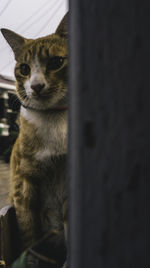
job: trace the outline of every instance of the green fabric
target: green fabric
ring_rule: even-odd
[[[12,268],[27,268],[27,261],[26,263],[27,256],[27,252],[23,252],[25,253],[21,254],[21,256],[13,263]]]

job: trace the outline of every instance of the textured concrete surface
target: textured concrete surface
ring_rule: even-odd
[[[9,203],[8,200],[9,183],[9,173],[10,171],[9,164],[5,163],[4,161],[0,160],[0,209]]]

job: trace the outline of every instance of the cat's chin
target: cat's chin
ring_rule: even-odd
[[[32,102],[28,101],[21,101],[22,106],[25,108],[29,109],[42,111],[47,110],[51,108],[51,105],[47,103],[46,105],[46,103],[42,103],[41,101],[41,103],[37,103],[33,101]]]
[[[38,105],[32,104],[22,103],[22,106],[27,109],[30,109],[38,111],[44,111],[52,109],[52,106],[50,105],[44,105],[40,104],[42,105]]]
[[[23,100],[20,95],[20,100],[23,107],[30,109],[39,111],[43,111],[55,109],[57,108],[58,110],[62,108],[60,107],[65,107],[67,106],[66,102],[66,98],[65,97],[60,99],[59,98],[55,98],[47,94],[48,95],[44,94],[46,95],[36,96],[26,96],[25,100],[24,98]]]
[[[33,96],[29,98],[28,96],[26,99],[22,99],[21,97],[19,98],[21,103],[23,107],[35,110],[43,111],[45,110],[52,109],[50,108],[54,105],[52,105],[52,101],[50,100],[50,96],[46,95],[48,96],[44,95],[46,96],[34,97]]]
[[[36,103],[32,101],[33,102],[22,102],[22,106],[27,109],[29,109],[37,111],[43,111],[52,110],[56,110],[54,109],[59,110],[60,108],[60,111],[62,106],[62,111],[64,107],[67,107],[64,105],[58,105],[60,104],[56,105],[58,104],[44,103],[40,102]]]

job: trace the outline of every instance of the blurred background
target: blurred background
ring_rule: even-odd
[[[16,97],[15,92],[14,70],[15,62],[14,58],[13,53],[0,32],[0,208],[8,203],[9,175],[9,163],[12,147],[17,137],[19,129],[18,122],[18,116],[20,108],[20,104]],[[18,0],[0,0],[0,28],[6,28],[10,29],[27,38],[35,39],[39,37],[45,36],[54,32],[63,16],[67,12],[68,8],[67,1],[65,0],[26,0],[22,1]]]

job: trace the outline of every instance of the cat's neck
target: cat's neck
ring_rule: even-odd
[[[22,107],[30,111],[31,109],[31,111],[47,113],[48,112],[60,112],[63,111],[61,112],[68,110],[68,107],[64,105],[65,106],[58,106],[51,108],[41,110],[27,106],[22,104]]]
[[[20,128],[21,136],[25,138],[27,138],[27,136],[30,141],[34,140],[31,144],[35,144],[35,137],[38,137],[38,143],[40,140],[40,144],[39,148],[34,155],[35,159],[42,161],[47,157],[48,157],[65,154],[67,150],[67,112],[65,111],[54,112],[50,111],[37,111],[25,108],[22,105],[21,110],[21,116],[20,121],[21,123]],[[33,133],[31,135],[31,131],[32,129]]]
[[[21,108],[20,112],[21,116],[25,118],[28,121],[33,123],[36,119],[37,122],[39,118],[39,120],[45,120],[43,121],[54,118],[55,119],[61,117],[59,118],[63,118],[67,111],[67,107],[58,107],[45,110],[39,110],[26,107],[21,105]]]

